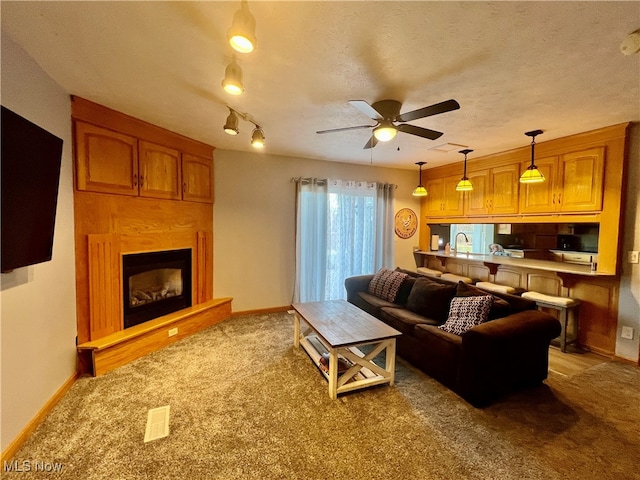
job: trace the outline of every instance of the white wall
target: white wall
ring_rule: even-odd
[[[3,33],[1,48],[1,103],[6,107],[63,139],[63,153],[54,239],[53,258],[50,262],[18,269],[11,273],[1,275],[0,309],[1,315],[0,341],[1,357],[1,446],[2,452],[13,441],[56,392],[75,373],[76,361],[75,339],[76,330],[74,242],[70,100],[66,92],[43,71],[24,50]]]
[[[233,296],[233,312],[286,306],[292,302],[295,270],[295,186],[291,181],[292,177],[314,177],[386,182],[398,185],[395,195],[395,211],[407,206],[419,215],[419,201],[410,195],[419,180],[417,171],[384,168],[279,156],[257,153],[218,150],[214,151],[215,176],[214,231],[214,297]],[[418,245],[418,233],[409,239],[401,239],[395,235],[395,262],[397,266],[414,269],[413,247]]]
[[[616,356],[638,362],[639,352],[640,320],[640,264],[629,264],[627,260],[627,253],[631,250],[640,250],[640,129],[640,125],[633,125],[630,136],[629,157],[627,167],[627,197],[623,222],[622,263],[622,274],[620,287],[618,323],[616,341]],[[633,339],[622,339],[621,334],[622,326],[628,326],[634,329]]]

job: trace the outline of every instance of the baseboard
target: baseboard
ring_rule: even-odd
[[[12,458],[26,440],[37,427],[46,417],[72,386],[79,377],[78,371],[65,382],[45,404],[20,433],[8,446],[2,453],[0,462],[3,466],[6,461]]]
[[[236,311],[232,312],[232,317],[244,315],[259,314],[265,314],[286,312],[292,309],[291,305],[287,305],[285,306],[273,307],[269,308],[252,310]]]

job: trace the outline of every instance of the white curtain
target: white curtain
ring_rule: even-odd
[[[392,268],[394,263],[393,240],[393,202],[395,185],[338,180],[297,179],[296,277],[294,295],[294,302],[303,302],[346,298],[344,279],[353,275],[372,273],[383,267]]]

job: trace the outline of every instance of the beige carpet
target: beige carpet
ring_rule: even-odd
[[[31,472],[3,472],[2,478],[11,479],[368,479],[639,479],[640,369],[630,365],[606,362],[569,377],[551,373],[546,385],[511,396],[488,408],[477,410],[424,374],[398,359],[396,387],[381,386],[329,400],[326,382],[302,351],[292,348],[293,320],[289,314],[243,316],[231,319],[103,376],[80,379],[12,459],[19,465],[31,465]],[[170,404],[170,435],[165,438],[143,443],[148,410]],[[63,471],[56,473],[34,472],[35,462],[60,463]]]

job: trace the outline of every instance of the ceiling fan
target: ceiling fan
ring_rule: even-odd
[[[455,110],[461,107],[456,100],[451,99],[436,104],[400,114],[401,102],[394,100],[383,100],[370,104],[363,100],[349,100],[350,104],[377,122],[375,125],[364,125],[317,131],[318,134],[369,128],[373,128],[373,134],[363,148],[368,149],[375,147],[378,141],[388,141],[395,137],[398,131],[418,136],[432,140],[439,138],[444,133],[408,124],[406,122]]]

